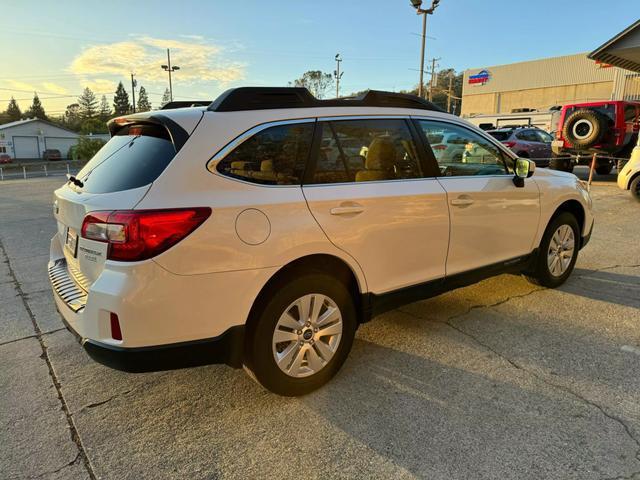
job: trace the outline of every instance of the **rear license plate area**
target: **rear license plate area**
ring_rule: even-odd
[[[77,255],[77,251],[78,237],[77,232],[76,232],[70,228],[67,228],[64,247],[75,259]]]

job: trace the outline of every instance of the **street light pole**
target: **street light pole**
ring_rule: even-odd
[[[336,66],[336,70],[334,71],[334,75],[336,79],[336,98],[339,98],[339,86],[340,80],[344,72],[340,72],[340,64],[342,60],[339,53],[335,55]]]
[[[423,94],[423,83],[424,85],[423,78],[424,73],[425,51],[426,30],[427,24],[427,13],[422,13],[423,18],[422,27],[421,51],[420,58],[420,70],[418,92],[418,96],[422,98]],[[420,10],[418,8],[418,13]]]
[[[168,63],[165,65],[161,65],[162,69],[168,72],[169,78],[170,101],[173,101],[172,86],[172,72],[180,69],[180,67],[171,65],[170,53],[170,49],[168,47],[167,49],[167,57]]]
[[[439,4],[440,0],[432,0],[431,7],[427,9],[420,8],[422,4],[422,0],[410,0],[412,6],[415,8],[418,15],[423,15],[421,47],[420,66],[420,82],[418,86],[418,96],[423,97],[423,80],[424,72],[425,50],[427,19],[427,15],[432,15]]]

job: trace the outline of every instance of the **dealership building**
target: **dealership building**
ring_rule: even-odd
[[[489,66],[470,69],[464,72],[461,114],[465,118],[477,115],[503,114],[533,110],[547,111],[552,107],[574,102],[583,102],[603,100],[633,100],[640,101],[640,74],[589,59],[586,53],[542,59],[497,66]]]

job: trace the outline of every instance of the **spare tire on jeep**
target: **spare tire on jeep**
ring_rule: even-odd
[[[565,119],[562,131],[564,137],[574,148],[583,149],[587,149],[599,143],[606,132],[608,124],[608,119],[603,115],[596,111],[588,109],[581,109],[572,113]]]

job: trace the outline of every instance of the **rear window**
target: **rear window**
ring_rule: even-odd
[[[104,145],[82,169],[76,177],[85,184],[81,190],[88,193],[107,193],[128,190],[144,186],[153,182],[162,172],[175,156],[176,150],[167,132],[163,127],[156,125],[131,125],[123,128]]]
[[[501,141],[506,141],[511,136],[511,132],[497,131],[489,131],[491,132],[486,132],[497,140],[503,142]]]

